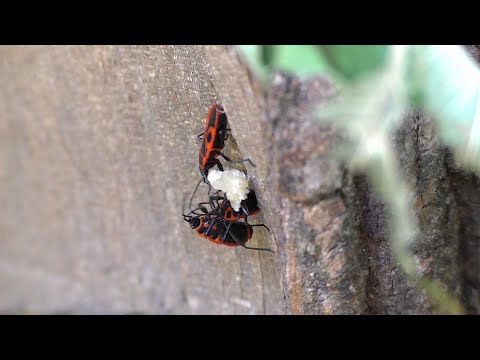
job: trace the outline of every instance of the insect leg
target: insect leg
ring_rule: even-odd
[[[192,203],[194,196],[195,195],[202,180],[204,180],[204,177],[202,177],[198,182],[192,195],[189,203],[189,207],[187,208],[191,208]]]
[[[261,226],[265,228],[266,228],[267,231],[270,232],[270,229],[264,224],[256,224],[252,225],[249,225],[253,227],[257,226]]]
[[[274,254],[276,253],[272,250],[268,248],[263,248],[249,247],[247,246],[233,235],[234,234],[230,234],[233,240],[239,245],[246,249],[256,250],[263,251],[268,251],[273,253]]]
[[[251,161],[251,160],[247,158],[247,159],[236,160],[232,160],[228,157],[222,153],[220,151],[219,155],[223,157],[226,161],[233,163],[239,163],[246,162],[248,161],[254,168],[255,166]]]

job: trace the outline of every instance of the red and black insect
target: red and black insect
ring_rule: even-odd
[[[269,228],[264,224],[248,224],[247,220],[248,214],[252,215],[259,212],[260,210],[256,201],[255,192],[251,196],[242,202],[242,212],[237,212],[232,209],[229,201],[224,197],[214,195],[210,197],[210,202],[204,203],[200,203],[198,207],[186,215],[182,214],[185,221],[189,222],[192,228],[196,231],[197,235],[217,244],[229,246],[241,246],[248,249],[268,251],[274,252],[271,249],[246,247],[245,243],[250,240],[253,234],[253,227],[261,226],[270,232]],[[210,204],[211,210],[210,212],[201,204]],[[237,220],[243,217],[245,214],[245,223]],[[217,200],[217,207],[212,203]],[[218,200],[223,200],[219,205]],[[200,215],[197,211],[201,211]]]
[[[248,162],[253,166],[255,166],[250,159],[232,160],[222,153],[225,141],[228,137],[228,133],[230,129],[227,128],[227,117],[223,108],[219,105],[213,104],[207,114],[205,129],[203,133],[197,136],[197,138],[201,143],[199,154],[199,169],[202,176],[197,185],[192,195],[189,205],[190,208],[194,196],[202,180],[209,185],[209,194],[211,187],[207,178],[209,170],[216,165],[220,171],[223,171],[223,167],[218,157],[222,156],[226,161],[234,163]]]
[[[253,227],[261,226],[269,229],[263,224],[255,224],[253,225],[238,221],[227,222],[222,218],[215,217],[207,215],[189,214],[183,214],[185,221],[189,222],[191,228],[196,231],[197,235],[216,244],[234,247],[241,246],[246,249],[273,252],[273,250],[266,248],[249,247],[245,245],[247,241],[251,239],[253,235]]]
[[[224,146],[224,143],[228,136],[227,121],[227,117],[222,107],[216,104],[213,104],[210,109],[207,115],[205,129],[203,133],[197,136],[197,139],[201,141],[201,146],[199,152],[199,168],[203,178],[206,178],[210,169],[216,165],[217,165],[220,171],[224,171],[222,165],[218,159],[219,156],[224,156],[221,152]]]

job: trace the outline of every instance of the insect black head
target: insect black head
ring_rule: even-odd
[[[192,229],[196,229],[200,224],[200,218],[196,217],[195,217],[191,219],[190,219],[189,223],[190,223]]]
[[[197,229],[200,224],[200,218],[197,216],[192,216],[184,215],[184,220],[188,222],[189,222],[190,225],[192,229]]]

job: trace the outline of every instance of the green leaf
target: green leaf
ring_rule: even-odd
[[[275,46],[271,45],[265,45],[261,46],[261,53],[263,65],[264,64],[268,66],[271,64],[274,57],[275,51]]]
[[[262,45],[239,45],[237,47],[245,60],[256,75],[265,80],[270,73],[271,69],[266,63],[266,60],[269,60],[268,56],[270,55],[267,49],[266,51]]]
[[[387,52],[389,50],[389,46],[385,45],[323,45],[318,48],[323,54],[326,60],[333,69],[342,77],[348,81],[356,81],[356,80],[380,69],[385,64]]]
[[[321,74],[326,72],[329,70],[328,65],[325,61],[322,55],[318,50],[317,46],[311,45],[279,45],[274,47],[274,52],[271,61],[271,66],[275,69],[293,73],[299,76],[304,76]]]
[[[251,67],[256,74],[263,78],[274,71],[283,71],[292,73],[298,76],[307,76],[325,73],[329,71],[328,65],[323,58],[322,54],[318,51],[318,46],[310,45],[243,45],[238,47],[240,51]]]
[[[439,133],[442,140],[449,145],[455,147],[458,158],[479,171],[480,167],[480,68],[463,47],[459,46],[450,46],[431,45],[427,46],[412,46],[412,53],[413,59],[410,72],[410,81],[421,95],[420,102],[421,106],[432,114],[439,125]]]

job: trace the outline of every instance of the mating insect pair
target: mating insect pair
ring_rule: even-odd
[[[226,196],[220,196],[218,192],[210,196],[211,186],[208,180],[208,173],[215,165],[223,172],[223,167],[218,157],[222,156],[225,160],[234,163],[249,162],[252,166],[256,166],[248,159],[233,161],[222,153],[229,131],[227,124],[227,119],[224,108],[214,103],[207,114],[205,129],[203,133],[197,136],[197,140],[201,141],[201,146],[199,152],[199,169],[202,176],[198,182],[189,202],[189,208],[191,208],[193,198],[201,182],[205,182],[209,187],[209,201],[202,203],[195,209],[186,214],[182,213],[184,220],[189,222],[191,226],[199,236],[218,244],[230,246],[242,246],[249,249],[271,251],[270,249],[246,247],[245,243],[253,236],[253,226],[263,226],[269,231],[265,224],[250,225],[247,221],[248,216],[259,212],[255,192],[251,191],[246,200],[242,201],[240,211],[235,211],[232,207]],[[210,212],[205,208],[206,203],[210,205]],[[244,222],[239,221],[244,218]]]
[[[253,227],[262,226],[270,232],[269,228],[264,224],[249,224],[247,220],[249,215],[254,215],[260,211],[257,202],[255,192],[251,190],[246,200],[242,201],[241,206],[241,211],[235,211],[226,197],[218,195],[219,191],[209,197],[210,201],[203,203],[199,203],[197,208],[192,210],[187,214],[183,214],[184,220],[190,223],[191,228],[195,230],[197,235],[210,241],[217,244],[229,246],[241,246],[247,249],[273,252],[272,249],[249,247],[244,244],[253,237]],[[204,205],[210,204],[210,212]],[[244,218],[244,222],[239,220]]]

